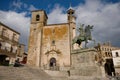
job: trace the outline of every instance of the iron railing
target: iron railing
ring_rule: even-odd
[[[15,52],[7,50],[6,48],[4,49],[0,48],[0,54],[4,55],[11,56],[15,57],[17,53],[17,49]]]
[[[45,65],[42,67],[46,70],[59,71],[59,66],[51,66]]]
[[[11,39],[10,38],[9,36],[11,36],[7,33],[3,33],[1,30],[0,32],[0,38],[4,39],[3,40],[3,41],[7,41],[8,42],[9,41],[13,43],[18,45],[19,44],[18,40],[19,41],[17,37],[15,37]]]

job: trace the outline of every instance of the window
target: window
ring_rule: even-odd
[[[113,57],[112,52],[111,53],[111,57]]]
[[[112,49],[109,50],[112,51]]]
[[[107,52],[105,52],[105,56],[107,57]]]
[[[55,40],[53,40],[52,43],[52,45],[55,45]]]
[[[39,21],[40,17],[39,15],[36,15],[36,21]]]
[[[2,36],[5,36],[6,34],[6,29],[4,27],[2,31]]]
[[[116,53],[116,57],[119,57],[119,55],[117,51]]]
[[[111,53],[109,51],[108,53],[109,57],[111,57]]]
[[[17,41],[16,35],[17,34],[13,33],[13,38],[11,38],[15,41]]]

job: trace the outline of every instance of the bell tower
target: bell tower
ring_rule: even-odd
[[[32,11],[32,15],[31,19],[30,30],[29,40],[28,47],[28,57],[27,64],[33,66],[40,67],[41,65],[40,61],[41,63],[41,48],[42,50],[41,46],[42,47],[41,43],[42,45],[42,40],[43,28],[46,24],[47,26],[47,20],[48,18],[45,11],[43,10],[34,10],[36,11]]]
[[[36,11],[32,11],[32,13],[31,24],[38,24],[38,23],[42,25],[40,26],[45,26],[47,24],[47,20],[48,18],[46,12],[43,10],[34,10]]]
[[[68,23],[75,23],[76,19],[75,14],[74,16],[75,10],[73,10],[71,6],[70,6],[67,12],[68,16]]]
[[[71,45],[71,51],[73,49],[72,40],[76,35],[76,30],[75,32],[76,28],[76,18],[74,14],[75,12],[75,10],[70,6],[67,12],[68,17],[68,21],[70,28],[70,39],[71,43],[70,41]]]

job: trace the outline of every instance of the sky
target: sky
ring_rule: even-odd
[[[120,47],[120,0],[1,0],[0,3],[0,22],[1,22],[15,30],[19,32],[20,32],[21,36],[20,37],[20,43],[24,43],[26,46],[26,52],[27,50],[28,40],[30,27],[31,11],[36,10],[45,10],[47,14],[48,18],[48,24],[65,23],[67,22],[67,16],[66,12],[70,6],[70,3],[72,7],[75,11],[76,21],[77,28],[81,24],[90,25],[94,25],[93,31],[92,32],[92,36],[96,43],[102,43],[110,41],[113,46]]]

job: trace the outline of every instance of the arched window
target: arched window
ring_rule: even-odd
[[[40,16],[38,15],[36,15],[36,21],[39,21],[40,20]]]
[[[116,53],[116,57],[119,57],[119,55],[117,51]]]
[[[55,40],[52,40],[52,45],[55,45]]]
[[[107,52],[105,52],[105,57],[107,57]]]

